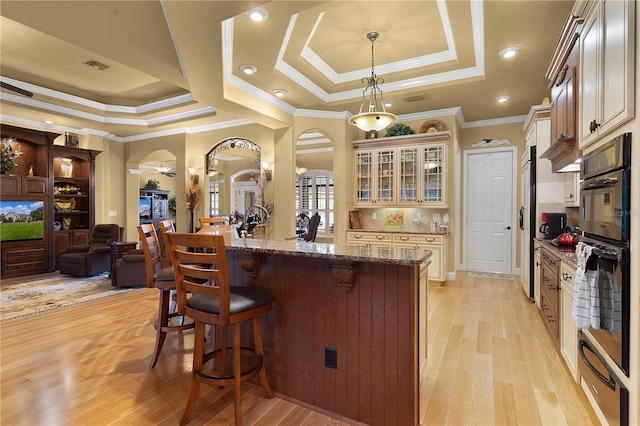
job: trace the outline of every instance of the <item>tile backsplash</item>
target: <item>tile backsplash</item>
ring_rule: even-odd
[[[365,208],[359,209],[362,214],[362,225],[364,229],[397,229],[398,231],[407,230],[420,230],[426,232],[430,232],[431,228],[431,223],[435,220],[441,224],[448,215],[448,209],[401,208],[393,208]]]

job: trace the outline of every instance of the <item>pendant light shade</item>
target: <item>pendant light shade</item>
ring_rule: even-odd
[[[371,76],[362,79],[362,83],[367,83],[367,87],[363,91],[363,99],[359,113],[349,118],[348,122],[353,125],[366,132],[382,130],[397,121],[397,116],[391,113],[386,112],[382,98],[382,92],[378,85],[383,83],[384,79],[376,76],[374,68],[374,42],[380,35],[376,32],[369,32],[366,37],[371,41],[371,55],[372,59]],[[368,107],[364,113],[363,110],[368,95]]]

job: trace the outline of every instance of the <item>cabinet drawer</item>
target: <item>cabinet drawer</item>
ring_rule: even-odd
[[[559,279],[562,289],[569,292],[571,294],[573,294],[575,283],[575,275],[576,269],[571,265],[565,262],[561,262],[561,266]]]
[[[38,195],[47,194],[48,179],[44,177],[37,177],[27,176],[23,177],[22,188],[24,195],[30,194],[28,195],[34,194]]]
[[[393,243],[408,243],[419,244],[438,245],[442,245],[444,242],[444,235],[420,234],[393,234]]]
[[[21,178],[18,176],[0,176],[0,191],[4,196],[9,195],[21,195]]]
[[[3,262],[3,268],[2,275],[19,273],[22,275],[27,274],[33,272],[40,272],[47,268],[47,263],[45,258],[41,260],[36,260],[28,262],[13,263],[9,263]]]
[[[392,242],[392,233],[382,233],[360,232],[347,232],[347,240],[350,241],[380,242]]]
[[[546,300],[557,306],[558,294],[558,280],[557,276],[554,272],[550,271],[548,267],[544,263],[541,272],[541,292],[546,294]]]
[[[548,299],[549,293],[543,290],[541,293],[541,313],[545,324],[551,333],[557,344],[559,338],[559,325],[558,310],[557,305],[552,299]]]
[[[45,247],[36,247],[34,248],[30,248],[10,249],[2,251],[3,257],[2,255],[3,262],[15,262],[21,259],[38,258],[45,258],[47,251]]]

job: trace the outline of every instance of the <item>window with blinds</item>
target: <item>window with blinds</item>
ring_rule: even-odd
[[[309,217],[318,212],[321,217],[320,224],[318,228],[318,232],[333,232],[334,216],[334,181],[332,172],[325,170],[309,170],[299,176],[296,182],[296,217],[302,213],[307,214]]]

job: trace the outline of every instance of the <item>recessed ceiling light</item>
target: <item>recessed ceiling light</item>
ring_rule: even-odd
[[[392,107],[394,105],[394,101],[390,100],[389,101],[385,101],[384,103],[384,107],[387,108]]]
[[[280,98],[286,95],[289,92],[285,89],[273,89],[272,92],[276,97],[280,97]]]
[[[49,124],[53,124],[53,121],[49,120],[46,120],[45,123],[51,125]]]
[[[255,73],[256,71],[257,73],[257,69],[255,66],[246,64],[241,66],[240,67],[240,68],[245,74],[250,75]]]
[[[508,96],[500,96],[496,98],[496,101],[500,103],[503,103],[509,100],[511,98]]]
[[[500,56],[508,59],[516,55],[516,53],[520,50],[519,47],[512,46],[501,50],[498,54]]]
[[[258,22],[265,20],[268,18],[268,12],[265,10],[261,8],[257,8],[246,12],[246,15],[252,20]]]

